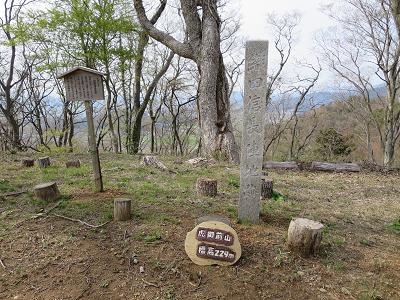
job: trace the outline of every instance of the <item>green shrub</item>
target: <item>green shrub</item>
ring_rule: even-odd
[[[340,133],[335,129],[331,127],[332,128],[323,129],[319,132],[316,138],[316,147],[315,151],[317,156],[321,159],[325,161],[329,161],[340,160],[346,159],[352,152],[354,147],[352,140],[352,136],[345,136]]]

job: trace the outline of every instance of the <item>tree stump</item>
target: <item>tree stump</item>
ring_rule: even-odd
[[[126,221],[130,219],[131,217],[131,200],[129,199],[119,198],[114,200],[114,220],[117,221]]]
[[[66,164],[66,168],[80,168],[81,164],[80,166],[80,161],[78,160],[74,160],[72,161],[67,161]]]
[[[217,182],[218,181],[205,178],[199,178],[197,181],[196,188],[197,186],[197,191],[198,195],[203,196],[211,197],[215,197],[217,194]]]
[[[49,167],[51,163],[50,162],[50,158],[48,157],[42,157],[38,159],[38,163],[40,168],[45,168]]]
[[[289,226],[287,243],[290,250],[301,255],[305,257],[312,255],[316,253],[319,247],[322,240],[322,232],[324,227],[323,224],[307,219],[302,218],[298,218],[291,221]]]
[[[48,182],[50,183],[45,183],[37,185],[34,188],[34,192],[36,197],[41,200],[48,201],[53,201],[58,199],[61,195],[57,186],[56,182]]]
[[[273,180],[267,177],[262,177],[261,180],[261,195],[262,199],[268,199],[272,198],[273,190]]]
[[[22,159],[21,162],[22,166],[27,167],[33,167],[34,165],[34,159],[26,158]]]

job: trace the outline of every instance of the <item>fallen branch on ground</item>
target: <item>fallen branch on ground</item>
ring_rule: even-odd
[[[6,271],[6,267],[2,260],[0,258],[0,264]]]
[[[29,191],[25,190],[22,190],[24,191],[20,191],[7,193],[0,195],[0,197],[6,197],[17,196],[21,194],[27,193]]]
[[[57,204],[52,207],[47,211],[46,211],[39,213],[32,217],[32,219],[36,219],[47,215],[52,211],[57,208],[60,204],[64,202],[64,200],[60,200],[62,201],[57,202]]]
[[[156,284],[151,282],[149,282],[142,278],[142,280],[146,285],[151,286],[158,288],[160,287]]]
[[[104,226],[111,222],[112,221],[108,221],[102,224],[98,225],[93,225],[79,219],[75,219],[67,217],[62,215],[56,214],[52,214],[50,215],[54,216],[67,220],[74,222],[77,222],[83,225],[87,226],[91,228],[99,228]]]

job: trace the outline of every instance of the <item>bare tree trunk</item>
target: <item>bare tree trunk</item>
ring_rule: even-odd
[[[296,134],[298,122],[298,119],[297,114],[294,119],[294,122],[293,127],[291,133],[291,140],[289,152],[289,156],[288,159],[291,160],[298,157],[294,157],[294,147]]]
[[[239,163],[239,154],[233,133],[233,129],[230,114],[229,88],[220,47],[221,40],[220,36],[221,22],[218,13],[216,0],[204,1],[200,1],[180,0],[181,7],[186,27],[187,38],[185,42],[180,42],[168,34],[157,29],[147,18],[143,5],[142,0],[134,0],[134,5],[140,22],[150,36],[164,44],[177,54],[183,57],[193,60],[196,64],[200,73],[199,96],[200,116],[199,114],[202,139],[202,148],[206,155],[226,158],[235,163]],[[201,15],[198,11],[199,6],[201,9]],[[167,2],[163,0],[162,3]]]
[[[69,152],[73,152],[73,145],[72,141],[74,134],[74,124],[72,111],[69,110],[68,112],[69,116],[69,125],[68,142]]]
[[[112,92],[110,86],[109,80],[109,76],[110,76],[108,68],[107,69],[106,81],[107,99],[106,107],[107,113],[107,118],[109,130],[111,137],[111,142],[114,154],[119,152],[118,141],[117,134],[116,136],[112,115],[112,102],[111,104],[112,98]]]
[[[367,147],[368,157],[368,161],[375,163],[374,153],[372,145],[372,142],[370,129],[370,125],[367,123],[365,126],[366,141]]]
[[[141,136],[141,127],[143,115],[150,100],[151,95],[160,78],[163,76],[168,69],[170,64],[172,60],[173,54],[170,60],[168,57],[167,61],[155,77],[146,92],[145,98],[141,103],[140,99],[141,95],[141,85],[143,65],[143,60],[145,49],[149,42],[149,36],[147,32],[143,31],[139,35],[139,40],[138,45],[136,51],[137,59],[135,64],[134,87],[134,114],[133,127],[131,130],[131,148],[129,149],[129,153],[134,154],[138,153]],[[154,15],[149,22],[153,25],[156,23],[164,10],[166,5],[164,0]]]
[[[395,145],[393,132],[394,131],[389,129],[388,132],[388,134],[385,143],[384,154],[383,165],[389,167],[391,167],[392,166],[394,161]]]

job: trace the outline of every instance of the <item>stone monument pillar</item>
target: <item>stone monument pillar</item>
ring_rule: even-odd
[[[244,107],[240,173],[240,194],[238,212],[239,220],[255,223],[259,222],[261,188],[261,182],[264,142],[264,124],[266,108],[267,82],[268,46],[268,41],[249,41],[246,43],[245,66],[245,86]]]

